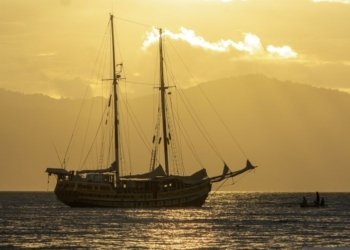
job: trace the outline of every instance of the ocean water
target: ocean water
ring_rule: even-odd
[[[314,194],[296,193],[258,193],[212,192],[202,208],[170,209],[128,209],[98,208],[70,208],[57,201],[53,193],[37,192],[0,192],[0,248],[87,248],[110,249],[124,248],[181,249],[272,249],[296,249],[318,247],[327,247],[350,248],[350,193],[325,193],[320,195],[326,198],[327,207],[303,209],[298,206],[302,196],[308,196],[309,200],[314,199]]]

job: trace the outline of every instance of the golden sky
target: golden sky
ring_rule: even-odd
[[[40,93],[56,97],[80,98],[88,87],[89,94],[94,95],[93,68],[106,30],[110,11],[115,14],[118,46],[118,61],[123,61],[125,68],[125,75],[129,81],[153,82],[157,65],[154,27],[163,27],[169,41],[165,46],[174,46],[185,62],[188,68],[184,67],[174,52],[168,52],[169,58],[173,57],[171,65],[181,86],[185,87],[201,82],[243,74],[258,73],[284,80],[289,80],[323,87],[350,90],[350,3],[346,0],[231,0],[135,0],[121,1],[103,0],[99,1],[87,0],[0,0],[0,88],[14,90],[26,93]],[[128,92],[135,96],[146,93],[146,87],[131,84],[126,87]]]
[[[176,76],[176,87],[189,87],[202,82],[212,81],[205,85],[215,101],[226,115],[225,119],[241,144],[252,157],[252,162],[264,167],[252,176],[242,190],[320,190],[349,190],[348,178],[349,146],[348,125],[347,94],[306,87],[294,91],[291,84],[286,84],[283,91],[278,87],[281,82],[273,79],[303,83],[319,87],[337,89],[350,92],[350,0],[141,0],[0,0],[0,88],[27,93],[38,93],[57,98],[79,98],[102,94],[97,87],[105,76],[102,67],[110,71],[110,66],[103,66],[100,59],[106,56],[109,48],[102,44],[109,34],[108,27],[109,13],[114,12],[117,49],[117,62],[124,62],[123,76],[128,80],[122,84],[122,91],[127,91],[129,97],[138,97],[153,92],[154,88],[148,84],[158,82],[158,34],[155,27],[163,27],[166,63],[167,77]],[[21,102],[12,101],[11,95],[7,93],[8,99],[3,102],[11,106],[1,105],[3,121],[0,125],[2,162],[9,162],[7,168],[2,168],[0,189],[7,190],[20,189],[43,190],[46,183],[43,169],[48,166],[55,166],[57,160],[50,145],[50,136],[56,142],[60,152],[64,150],[70,135],[78,108],[77,101],[64,100],[57,110],[34,109],[30,114]],[[228,157],[227,163],[235,169],[246,159],[235,149],[230,147],[227,138],[219,133],[216,121],[203,104],[206,100],[194,99],[195,103],[204,110],[201,117],[209,119],[203,123],[210,126],[218,144]],[[221,162],[207,153],[208,149],[201,145],[199,149],[206,164],[197,166],[191,163],[189,172],[193,172],[200,167],[207,167],[211,176],[221,172]],[[153,115],[151,109],[145,111],[145,103],[152,104],[152,95],[133,100],[142,122]],[[144,168],[149,159],[149,152],[140,150],[137,142],[135,159],[141,162],[134,165]],[[41,107],[56,107],[55,101],[44,97],[40,102],[32,102]],[[154,125],[142,123],[150,131],[148,137],[152,138]],[[233,103],[221,103],[222,96]],[[228,81],[221,79],[230,79],[235,82],[235,89]],[[216,84],[223,84],[227,89],[216,88]],[[317,181],[310,182],[310,176],[316,175]],[[25,115],[16,115],[16,108]],[[194,139],[202,138],[192,133]],[[77,143],[77,152],[82,153]],[[21,179],[16,178],[22,172]]]

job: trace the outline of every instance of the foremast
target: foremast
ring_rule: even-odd
[[[169,88],[165,86],[164,77],[164,67],[163,69],[164,63],[163,53],[162,34],[162,29],[159,29],[159,45],[160,65],[160,82],[161,102],[162,119],[163,137],[164,154],[165,168],[165,172],[168,177],[169,175],[169,169],[168,150],[167,121],[166,112],[166,101],[165,97],[166,93],[166,89]]]
[[[120,178],[119,164],[120,160],[119,151],[120,146],[119,141],[119,130],[118,109],[118,95],[117,90],[118,80],[120,76],[116,71],[115,49],[114,34],[114,28],[113,21],[114,17],[113,14],[110,14],[111,31],[112,55],[113,80],[112,85],[113,83],[113,92],[114,114],[114,132],[115,154],[115,169],[116,181],[118,182]]]

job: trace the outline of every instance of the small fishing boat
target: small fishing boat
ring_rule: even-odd
[[[319,208],[326,207],[325,200],[324,198],[320,199],[320,197],[319,192],[316,192],[316,200],[312,203],[308,203],[306,198],[304,195],[302,202],[300,203],[300,207],[303,208]]]
[[[308,204],[300,203],[300,207],[303,208],[323,208],[328,206],[324,204],[323,205],[319,204],[310,204],[312,203]]]

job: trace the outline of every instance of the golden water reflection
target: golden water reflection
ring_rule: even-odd
[[[350,194],[326,194],[332,203],[329,207],[317,211],[300,209],[298,202],[301,194],[255,193],[243,193],[221,192],[211,194],[203,208],[173,209],[112,209],[90,208],[70,208],[57,202],[53,194],[10,193],[6,195],[0,192],[0,248],[92,248],[103,249],[120,248],[183,249],[213,248],[236,249],[300,248],[307,246],[350,246],[350,237],[347,233],[350,229],[350,198]]]

